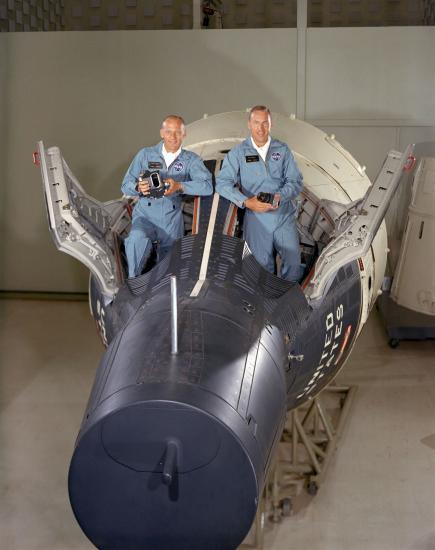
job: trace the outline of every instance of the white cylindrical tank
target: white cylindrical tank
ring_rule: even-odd
[[[422,158],[419,163],[414,180],[411,202],[408,211],[407,223],[391,291],[391,296],[399,305],[424,314],[435,315],[435,162],[435,158]]]

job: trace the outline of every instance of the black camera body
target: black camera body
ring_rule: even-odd
[[[257,199],[261,202],[265,203],[274,204],[274,200],[275,194],[273,193],[261,192],[257,194]]]
[[[279,207],[280,203],[280,197],[278,194],[265,192],[261,192],[257,194],[257,199],[261,202],[271,204],[273,207],[273,209],[277,209]]]
[[[158,171],[149,172],[151,171],[145,171],[140,174],[138,180],[140,182],[148,179],[150,187],[149,193],[145,196],[156,199],[157,198],[161,198],[164,194],[165,190],[167,189],[167,185],[163,182]]]

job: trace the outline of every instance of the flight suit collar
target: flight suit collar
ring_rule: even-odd
[[[160,142],[156,144],[154,148],[157,152],[162,160],[165,162],[163,154],[163,140],[160,141]],[[181,150],[179,154],[176,158],[174,162],[178,160],[185,160],[186,155],[186,151],[181,147]],[[169,169],[169,166],[167,166],[167,169]]]
[[[251,140],[251,136],[249,135],[242,143],[245,149],[249,149],[249,152],[253,154],[258,154],[258,152],[254,147]],[[268,152],[267,150],[266,160],[268,160],[270,156],[272,148],[277,146],[280,143],[271,136],[270,137],[271,139],[269,145]]]

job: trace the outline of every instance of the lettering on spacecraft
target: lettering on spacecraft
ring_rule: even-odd
[[[326,333],[321,357],[318,365],[312,377],[302,392],[302,393],[297,396],[299,398],[311,392],[316,387],[317,383],[324,375],[326,368],[327,370],[336,358],[334,365],[336,364],[341,356],[344,347],[343,345],[337,357],[337,351],[341,334],[342,334],[344,308],[342,303],[335,309],[335,316],[333,312],[328,313],[325,320]]]
[[[103,343],[106,347],[108,345],[107,343],[107,339],[105,321],[105,311],[103,307],[101,305],[100,300],[97,300],[97,305],[96,303],[97,311],[97,317],[98,315],[97,323]]]

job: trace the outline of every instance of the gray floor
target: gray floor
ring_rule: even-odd
[[[338,380],[359,386],[340,445],[318,494],[293,516],[267,531],[265,549],[270,550],[430,550],[435,549],[435,341],[420,342],[403,342],[396,351],[389,348],[377,315],[373,313],[360,338],[351,358]],[[70,510],[67,493],[67,470],[72,449],[98,361],[102,351],[86,302],[50,302],[3,300],[0,306],[0,548],[6,550],[83,550],[93,548],[79,529]]]

